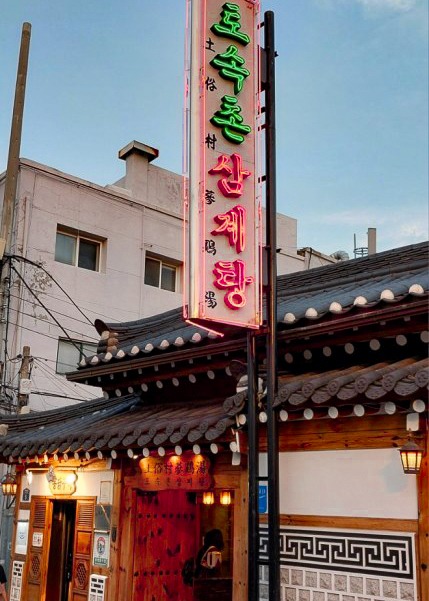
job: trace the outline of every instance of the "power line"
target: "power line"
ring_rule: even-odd
[[[57,322],[52,322],[45,318],[35,316],[35,315],[22,311],[22,310],[11,307],[10,310],[11,311],[33,319],[36,319],[45,323],[53,325],[58,325]],[[89,338],[97,343],[98,343],[98,339],[89,335],[85,334],[82,332],[74,330],[70,328],[67,328],[69,332],[80,335],[80,336]],[[28,300],[24,302],[29,302]]]
[[[68,395],[62,395],[55,393],[44,391],[32,391],[31,394],[40,395],[41,395],[54,398],[65,399],[75,400],[80,402],[84,402],[92,400],[97,397],[88,399],[82,398],[72,397]]]
[[[46,391],[40,390],[35,381],[37,377],[36,373],[34,378],[33,383],[35,387],[31,392],[31,394],[43,396],[47,396],[52,398],[67,399],[76,400],[82,402],[91,401],[98,397],[91,397],[89,398],[70,396],[65,389],[60,393],[50,391]],[[45,374],[41,374],[45,377],[48,376]]]
[[[61,312],[51,308],[51,312],[55,314],[60,315],[67,318],[82,324],[87,324],[87,322]],[[29,300],[26,298],[17,295],[11,294],[10,296],[16,300],[21,301],[30,305],[34,306],[34,301]],[[92,328],[94,328],[94,326],[92,323]]]
[[[114,317],[108,316],[96,310],[86,307],[87,311],[91,312],[92,313],[97,317],[102,317],[111,322],[115,323],[119,321],[117,317],[118,316]],[[66,304],[71,304],[57,296],[44,291],[44,292],[40,293],[46,295],[46,296],[65,303]],[[125,319],[122,321],[135,321],[136,317],[132,317],[134,318]]]
[[[94,325],[92,323],[86,315],[74,301],[72,298],[56,279],[46,269],[41,263],[37,263],[26,258],[18,255],[11,255],[10,258],[30,264],[40,269],[55,283],[71,302],[75,307],[81,314],[90,325]]]
[[[10,255],[9,257],[13,259],[21,260],[32,265],[34,267],[42,269],[58,286],[62,290],[66,296],[70,301],[70,303],[68,303],[59,297],[53,294],[50,294],[42,290],[39,294],[43,294],[56,300],[59,300],[67,304],[71,304],[84,316],[86,321],[94,327],[93,323],[85,314],[75,302],[72,298],[49,272],[40,264],[18,255]],[[91,312],[98,317],[103,317],[110,321],[115,322],[117,321],[117,317],[113,317],[102,314],[97,311],[87,307],[85,307],[87,311]],[[129,319],[132,321],[135,319]]]
[[[83,398],[72,397],[68,395],[64,395],[58,394],[54,392],[37,390],[31,390],[31,394],[40,395],[45,395],[49,397],[52,397],[64,399],[69,399],[78,401],[83,402],[96,400],[99,397],[92,397],[87,399]],[[19,390],[15,387],[11,387],[7,386],[4,388],[7,388],[15,391]]]
[[[66,387],[69,386],[76,392],[76,386],[67,381],[62,379],[58,373],[48,366],[43,364],[40,360],[36,360],[36,367],[42,370],[47,378],[53,383],[58,386],[62,386],[63,389],[66,393]],[[89,400],[96,397],[92,397],[86,398],[82,397],[83,400]]]
[[[29,291],[36,299],[52,318],[57,325],[63,332],[69,340],[77,349],[80,353],[80,349],[75,343],[69,335],[66,330],[52,314],[48,308],[42,303],[35,292],[30,287],[25,280],[11,263],[11,268]]]
[[[33,329],[11,321],[9,321],[9,324],[18,328],[21,328],[28,331],[32,332],[41,336],[44,337],[58,341],[58,336],[53,336]]]

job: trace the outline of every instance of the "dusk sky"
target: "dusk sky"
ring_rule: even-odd
[[[428,13],[427,0],[264,0],[262,10],[274,10],[276,23],[278,211],[298,219],[298,247],[309,246],[327,254],[343,249],[353,256],[354,233],[359,246],[365,246],[367,227],[377,227],[378,251],[425,240],[428,236]],[[21,155],[104,186],[123,176],[125,164],[117,158],[118,150],[134,139],[160,149],[159,166],[181,173],[183,148],[182,136],[185,0],[0,0],[0,172],[6,167],[12,109],[22,25],[26,20],[32,24],[30,55]],[[279,246],[285,248],[288,241],[279,240]]]

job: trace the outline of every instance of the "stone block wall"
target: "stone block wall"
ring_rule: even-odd
[[[374,533],[351,531],[284,528],[281,532],[281,601],[417,601],[415,568],[414,537],[413,533]],[[261,564],[260,569],[260,601],[268,600],[268,566]],[[261,529],[260,552],[261,563],[268,560],[268,542],[266,536],[266,530]]]
[[[414,582],[408,582],[401,580],[359,576],[341,573],[317,571],[305,569],[293,569],[282,566],[281,571],[281,601],[416,601]],[[260,601],[268,600],[268,569],[265,565],[260,567]]]

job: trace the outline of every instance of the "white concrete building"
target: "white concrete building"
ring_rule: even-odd
[[[49,409],[82,399],[94,398],[98,391],[92,387],[66,382],[63,372],[74,370],[83,353],[94,351],[97,340],[92,324],[97,317],[107,321],[128,321],[158,313],[179,306],[182,301],[183,221],[182,198],[182,177],[153,164],[159,153],[155,148],[133,141],[119,152],[119,158],[125,161],[126,172],[123,178],[111,185],[101,186],[26,159],[21,159],[10,251],[6,255],[2,275],[5,294],[2,305],[2,343],[1,356],[4,360],[2,405],[5,409],[16,398],[23,347],[29,345],[31,357],[31,390],[29,405],[31,410]],[[285,274],[336,260],[306,248],[297,252],[297,220],[284,215],[278,215],[278,274]],[[0,200],[3,196],[5,178],[5,173],[0,178]]]

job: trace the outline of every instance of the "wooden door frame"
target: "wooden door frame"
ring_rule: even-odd
[[[213,463],[213,490],[218,491],[228,489],[234,492],[233,525],[233,601],[247,601],[247,523],[248,501],[248,483],[247,460],[246,456],[243,452],[240,466],[232,466],[230,451],[222,454],[216,455],[215,459],[210,458]],[[126,591],[132,590],[133,574],[133,562],[130,562],[130,555],[134,553],[135,538],[134,533],[136,518],[136,502],[137,490],[141,490],[141,477],[137,468],[133,475],[124,475],[122,482],[121,507],[118,528],[117,546],[118,552],[116,594],[115,601],[130,601]],[[197,493],[202,491],[187,491]],[[129,466],[133,465],[130,461]]]
[[[25,560],[24,575],[21,596],[25,599],[28,592],[29,551],[31,545],[30,534],[32,527],[33,516],[31,512],[31,506],[33,501],[41,500],[46,501],[48,505],[47,516],[47,522],[45,526],[45,532],[48,534],[46,544],[43,548],[42,555],[43,560],[41,581],[40,582],[40,590],[41,600],[45,599],[46,593],[47,578],[49,563],[49,558],[52,530],[53,505],[55,501],[74,501],[77,510],[77,501],[93,501],[96,505],[96,496],[84,496],[58,495],[53,496],[43,495],[32,495],[30,503],[29,532],[28,548]],[[70,600],[71,587],[70,586],[68,595]],[[15,557],[12,556],[12,565]],[[74,557],[74,546],[73,548],[73,559]],[[17,511],[20,510],[18,505]]]

